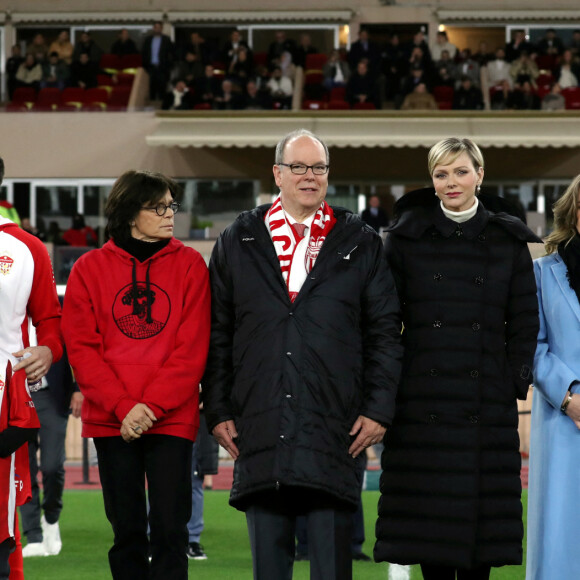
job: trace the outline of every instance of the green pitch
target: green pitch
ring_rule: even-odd
[[[94,491],[65,491],[64,508],[60,521],[63,549],[59,556],[25,559],[25,576],[27,580],[101,580],[110,579],[107,557],[107,553],[112,541],[112,533],[104,514],[101,492]],[[211,491],[205,494],[205,529],[201,540],[209,559],[205,561],[189,561],[190,578],[197,580],[252,580],[251,559],[244,515],[227,505],[228,491]],[[372,556],[376,508],[379,492],[366,490],[363,495],[367,541],[364,546],[364,552]],[[354,580],[387,580],[388,572],[386,564],[354,562]],[[491,580],[524,580],[526,570],[523,566],[494,569]],[[307,562],[295,563],[294,580],[309,580],[309,566]],[[413,567],[412,580],[422,580],[418,567]],[[527,489],[523,494],[524,512],[527,501]]]

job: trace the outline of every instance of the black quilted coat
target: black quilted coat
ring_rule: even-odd
[[[477,565],[521,564],[522,558],[522,518],[517,398],[526,398],[538,330],[538,309],[532,263],[526,242],[541,241],[519,220],[506,214],[488,212],[481,203],[474,218],[460,225],[444,216],[432,189],[410,193],[399,201],[399,218],[391,228],[385,247],[400,297],[404,324],[403,342],[405,349],[402,378],[397,397],[395,419],[386,436],[383,458],[375,559],[404,564],[419,563],[467,568]]]
[[[210,263],[212,294],[212,329],[207,369],[203,381],[203,401],[209,428],[225,420],[234,419],[239,435],[237,443],[241,454],[235,464],[230,503],[243,511],[252,500],[252,493],[295,486],[321,491],[355,507],[360,487],[354,460],[347,454],[351,439],[349,432],[359,413],[384,424],[391,424],[402,356],[399,307],[393,280],[386,263],[379,236],[356,216],[345,210],[333,208],[338,221],[325,240],[315,264],[295,301],[291,303],[276,254],[263,219],[269,205],[242,214],[218,239]]]

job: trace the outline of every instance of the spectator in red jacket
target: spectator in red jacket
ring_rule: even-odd
[[[90,246],[97,246],[97,236],[95,230],[89,226],[85,225],[84,217],[77,213],[73,218],[72,227],[63,233],[62,239],[69,245],[81,247]]]

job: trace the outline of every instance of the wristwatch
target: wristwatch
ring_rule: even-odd
[[[562,413],[566,414],[567,409],[572,399],[572,393],[568,390],[567,395],[567,396],[563,402],[560,409]]]

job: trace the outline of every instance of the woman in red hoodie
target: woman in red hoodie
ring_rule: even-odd
[[[108,554],[113,579],[187,579],[187,524],[191,508],[191,448],[199,426],[198,393],[208,348],[210,324],[210,298],[207,268],[201,255],[173,237],[174,216],[179,206],[174,200],[178,185],[164,175],[142,171],[128,171],[116,181],[106,203],[107,231],[111,238],[102,248],[85,254],[76,262],[68,281],[64,305],[62,326],[71,364],[84,397],[82,416],[84,437],[93,437],[96,446],[106,513],[114,532],[114,544]],[[148,516],[145,480],[150,508]]]

